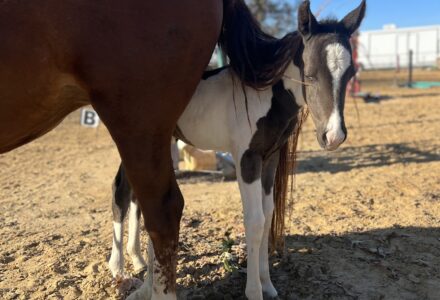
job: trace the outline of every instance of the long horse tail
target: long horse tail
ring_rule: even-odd
[[[219,44],[222,50],[229,57],[230,65],[243,84],[250,86],[256,89],[261,89],[273,84],[280,80],[291,59],[289,59],[293,45],[294,39],[292,39],[293,33],[286,35],[283,39],[278,39],[267,34],[262,30],[259,23],[253,16],[250,10],[244,0],[223,0],[224,12],[222,30],[219,39]]]
[[[280,148],[280,154],[278,166],[275,178],[274,189],[274,203],[275,207],[272,222],[270,238],[270,245],[272,250],[278,250],[283,249],[284,245],[285,217],[286,213],[292,210],[293,200],[294,177],[296,168],[297,148],[298,140],[301,129],[308,115],[308,111],[306,108],[302,108],[298,113],[295,127],[287,142]]]

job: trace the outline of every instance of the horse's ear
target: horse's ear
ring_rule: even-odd
[[[362,0],[362,3],[355,9],[342,19],[341,23],[342,23],[349,33],[350,35],[354,33],[359,27],[365,15],[366,7],[366,0]]]
[[[299,7],[298,12],[298,30],[305,40],[307,40],[316,32],[318,27],[318,23],[315,17],[312,13],[310,9],[310,1],[306,0],[307,1],[303,1]]]

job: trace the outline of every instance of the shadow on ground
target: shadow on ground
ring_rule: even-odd
[[[372,93],[362,93],[356,96],[357,98],[361,98],[365,103],[378,104],[384,101],[387,101],[397,99],[405,99],[424,98],[428,98],[440,96],[440,93],[436,92],[419,92],[421,93],[403,94],[396,94],[392,96]],[[406,87],[401,87],[404,88]]]
[[[340,150],[335,152],[313,151],[299,153],[299,161],[297,173],[318,172],[328,172],[333,173],[349,171],[353,169],[386,166],[403,163],[426,163],[436,161],[440,161],[440,151],[433,141],[428,141],[425,143],[411,144],[405,143],[383,144],[369,145],[358,147],[344,147]]]
[[[440,147],[436,146],[436,141],[431,140],[417,143],[418,144],[408,143],[376,144],[357,147],[344,147],[339,150],[334,152],[318,151],[305,151],[299,152],[297,174],[312,172],[327,172],[334,173],[350,171],[354,169],[388,166],[396,164],[423,163],[427,163],[435,161],[440,161]],[[184,171],[176,175],[178,182],[187,184],[199,182],[215,182],[230,181],[225,179],[223,175],[218,172],[204,172]]]
[[[350,233],[338,236],[328,235],[288,236],[286,240],[286,254],[284,258],[272,258],[272,280],[279,293],[279,299],[440,299],[440,228],[395,227],[370,231]],[[244,299],[245,279],[245,265],[238,271],[228,273],[220,279],[207,282],[199,282],[180,288],[181,295],[188,299]],[[221,263],[210,266],[214,271],[223,267]],[[187,270],[182,268],[179,277],[185,276]],[[210,272],[205,265],[203,272]]]

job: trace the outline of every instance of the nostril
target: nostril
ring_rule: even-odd
[[[324,145],[328,145],[327,132],[324,132],[322,136],[322,140],[324,144]]]

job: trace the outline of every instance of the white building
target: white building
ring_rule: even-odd
[[[397,28],[394,24],[387,25],[381,30],[365,31],[361,32],[359,39],[359,62],[365,69],[386,68],[395,68],[399,65],[403,68],[408,67],[409,55],[409,51],[412,50],[414,54],[413,61],[415,67],[426,67],[435,66],[438,58],[440,57],[440,25],[423,27],[401,28]]]

